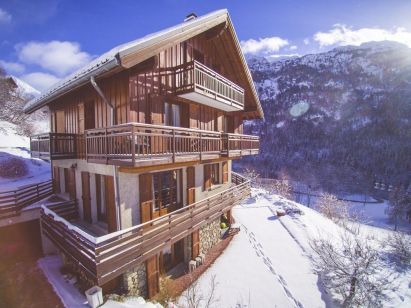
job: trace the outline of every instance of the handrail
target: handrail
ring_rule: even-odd
[[[41,219],[46,235],[53,241],[81,266],[92,280],[99,284],[104,283],[139,263],[143,262],[152,255],[158,252],[163,242],[174,242],[178,240],[199,228],[204,224],[210,222],[245,198],[250,192],[250,181],[235,173],[231,173],[233,186],[219,193],[172,212],[166,215],[132,227],[103,236],[95,237],[75,226],[55,212],[51,207],[43,206]],[[116,260],[116,256],[121,256],[122,261],[120,265]]]
[[[52,180],[48,180],[42,182],[26,185],[17,188],[17,189],[5,191],[0,192],[0,215],[13,213],[17,214],[24,208],[52,194],[53,192],[53,184]]]

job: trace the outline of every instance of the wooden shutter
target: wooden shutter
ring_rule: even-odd
[[[227,183],[228,181],[228,162],[226,161],[222,163],[223,173],[223,183]]]
[[[69,193],[69,170],[68,168],[64,168],[64,191],[65,193]]]
[[[148,294],[148,298],[151,298],[156,295],[159,291],[159,267],[157,255],[152,256],[154,257],[149,258],[146,262],[147,284]]]
[[[105,192],[106,215],[107,218],[108,230],[109,233],[116,231],[117,231],[117,225],[116,212],[115,201],[114,184],[114,180],[113,176],[106,176],[108,175],[104,176]]]
[[[216,123],[217,123],[216,127],[216,131],[221,132],[225,131],[224,130],[224,126],[223,124],[224,118],[224,114],[221,112],[217,112],[217,118]]]
[[[102,204],[101,191],[102,193],[101,186],[101,177],[99,174],[95,174],[96,193],[96,197],[97,213],[97,218],[99,221],[103,221],[105,222],[107,221],[106,216],[106,212],[103,212],[102,209]]]
[[[200,249],[199,240],[199,230],[197,230],[192,233],[192,260],[200,254],[199,247]]]
[[[78,106],[78,132],[81,134],[83,134],[85,129],[85,116],[84,107],[84,103],[80,103]]]
[[[207,189],[211,188],[211,166],[209,163],[208,165],[204,165],[204,190],[209,190]]]
[[[74,168],[70,168],[68,172],[69,174],[68,179],[69,181],[68,186],[68,190],[71,201],[72,200],[76,199],[76,185],[75,174],[75,170]]]
[[[59,193],[61,192],[60,181],[60,176],[59,167],[54,166],[53,169],[53,185],[54,193]]]
[[[190,112],[189,105],[187,104],[182,104],[181,107],[181,127],[190,128]]]
[[[139,177],[139,182],[140,204],[140,217],[141,223],[147,222],[148,221],[152,219],[152,213],[153,195],[152,184],[153,178],[152,174],[141,174]]]
[[[90,177],[88,172],[81,172],[82,188],[82,192],[83,210],[83,214],[84,220],[90,223],[92,223],[91,211],[91,207],[90,186]]]
[[[238,134],[242,134],[243,132],[243,122],[240,116],[236,115],[235,117],[234,115],[234,133]]]
[[[190,128],[199,128],[199,120],[200,110],[199,106],[194,104],[190,104],[189,108],[190,124]]]
[[[156,95],[158,96],[151,96],[151,100],[150,98],[151,104],[150,103],[151,111],[151,123],[154,124],[159,125],[163,125],[164,123],[164,96],[160,96]]]
[[[187,175],[187,203],[188,205],[194,203],[195,201],[195,171],[194,167],[188,167],[186,171]]]
[[[65,133],[65,115],[64,110],[59,110],[57,111],[56,112],[56,132],[59,133]]]

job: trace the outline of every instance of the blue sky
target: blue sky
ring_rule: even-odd
[[[83,65],[98,55],[118,45],[180,22],[188,12],[195,12],[199,15],[222,8],[228,8],[245,53],[261,55],[273,58],[325,51],[340,45],[358,45],[369,40],[395,40],[411,47],[411,1],[400,1],[394,0],[384,1],[374,0],[354,1],[350,0],[338,1],[331,0],[325,1],[308,0],[266,1],[253,0],[243,1],[185,0],[143,1],[119,0],[115,1],[33,0],[0,0],[0,63],[9,73],[19,77],[42,91],[52,84]]]

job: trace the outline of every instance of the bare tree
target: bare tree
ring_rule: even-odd
[[[258,181],[258,177],[259,179],[260,175],[255,169],[245,168],[243,174],[246,178],[250,180],[251,184],[253,184],[255,186],[259,186]]]
[[[411,262],[411,237],[410,235],[400,231],[396,231],[389,235],[386,242],[394,258],[398,263],[408,266]]]
[[[393,192],[390,195],[389,201],[389,205],[387,209],[387,214],[394,223],[394,230],[397,230],[398,225],[398,221],[404,216],[409,208],[410,208],[411,200],[410,196],[407,193],[403,185],[395,188]]]
[[[194,281],[190,274],[190,278],[191,282],[190,285],[187,289],[182,296],[184,300],[183,307],[188,308],[210,308],[217,304],[219,300],[216,296],[215,292],[219,282],[216,281],[216,275],[211,276],[209,292],[206,294],[204,294],[199,286],[198,280]]]
[[[337,221],[344,219],[348,217],[348,211],[346,203],[344,201],[340,200],[334,195],[327,193],[323,193],[320,198],[318,202],[318,211],[328,218]]]
[[[271,193],[277,194],[287,199],[292,200],[292,188],[288,183],[287,181],[283,180],[273,180],[269,185],[268,189],[270,192]]]
[[[388,277],[383,267],[380,263],[379,250],[371,244],[375,241],[371,236],[363,237],[350,233],[345,229],[338,237],[332,239],[321,237],[310,240],[310,245],[314,253],[312,260],[316,271],[320,276],[326,288],[336,295],[343,307],[381,307],[383,303],[387,298],[386,291],[392,288],[392,277]]]

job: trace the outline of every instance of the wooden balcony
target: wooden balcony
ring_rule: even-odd
[[[190,100],[196,102],[226,111],[238,111],[244,109],[244,89],[206,66],[197,61],[193,61],[175,68],[175,93],[179,96]]]
[[[227,157],[258,154],[259,150],[259,137],[246,135],[234,134],[226,134],[218,132],[154,125],[135,123],[126,124],[104,129],[95,129],[86,131],[86,158],[90,162],[124,166],[141,166],[182,162],[208,160],[223,157]]]
[[[74,263],[79,265],[90,280],[96,284],[101,285],[120,275],[156,254],[163,249],[165,244],[172,244],[187,236],[204,225],[214,220],[240,202],[250,194],[250,182],[236,173],[232,173],[232,187],[222,192],[208,198],[184,207],[169,214],[130,228],[99,237],[94,237],[78,227],[70,223],[70,219],[76,218],[77,213],[71,202],[48,207],[44,205],[42,209],[41,220],[42,227],[45,233]]]
[[[30,137],[30,148],[32,157],[35,157],[47,160],[69,159],[77,157],[77,146],[80,142],[81,136],[76,134],[62,133],[45,133]]]
[[[136,123],[129,123],[108,128],[87,130],[84,135],[51,133],[39,135],[31,137],[31,148],[32,156],[44,159],[68,159],[72,158],[87,159],[87,162],[123,166],[145,166],[180,162],[201,161],[225,157],[235,157],[259,154],[259,137],[255,136],[236,134],[229,134],[217,132],[166,126]]]

